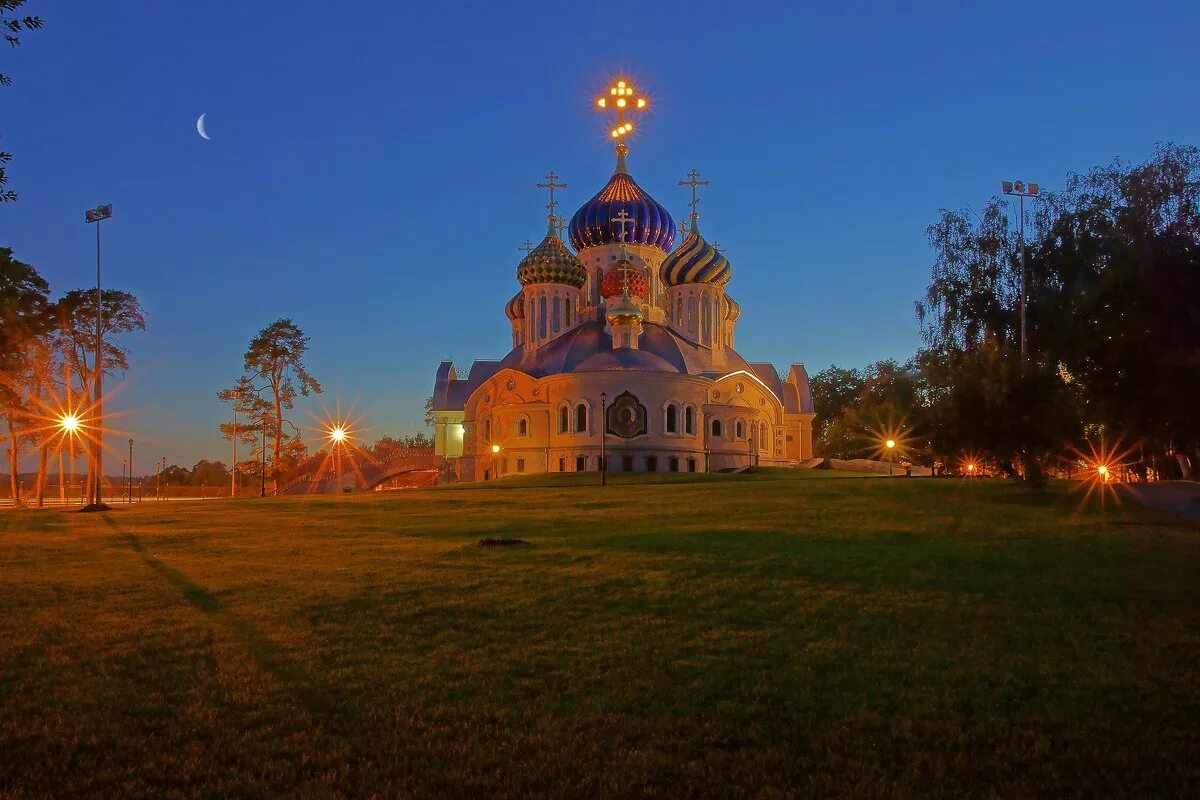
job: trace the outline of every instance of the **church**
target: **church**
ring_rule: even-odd
[[[734,269],[724,253],[706,240],[699,227],[697,188],[706,185],[693,170],[680,185],[692,188],[690,223],[679,223],[633,179],[627,161],[632,112],[647,105],[630,84],[620,80],[595,102],[601,110],[615,113],[616,166],[608,182],[565,223],[555,212],[554,190],[564,188],[553,171],[539,187],[551,191],[546,235],[516,266],[519,291],[503,305],[511,330],[511,350],[500,360],[476,360],[464,374],[447,360],[438,367],[432,401],[435,449],[448,480],[491,480],[513,474],[580,471],[633,472],[722,471],[756,465],[794,466],[811,459],[813,407],[807,374],[802,364],[792,364],[785,379],[771,363],[748,362],[734,349],[742,308],[727,291]]]

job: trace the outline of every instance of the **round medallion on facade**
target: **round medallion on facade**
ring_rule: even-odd
[[[522,260],[517,269],[517,278],[523,286],[538,283],[556,283],[581,288],[586,280],[586,270],[580,261],[561,241],[554,230],[552,223],[545,239]]]

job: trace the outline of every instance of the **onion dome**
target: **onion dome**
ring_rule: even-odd
[[[661,277],[664,284],[669,287],[689,283],[703,283],[722,286],[728,282],[732,274],[732,269],[727,259],[715,248],[707,242],[699,232],[697,220],[693,220],[692,227],[686,238],[679,247],[664,260],[661,266]]]
[[[600,285],[600,296],[605,298],[619,296],[625,292],[625,275],[628,274],[628,289],[631,296],[644,299],[649,297],[649,282],[643,271],[634,265],[626,258],[621,258],[616,262],[604,273]]]
[[[655,246],[669,254],[675,242],[675,223],[668,211],[650,196],[633,180],[626,167],[624,145],[619,145],[617,167],[608,183],[573,215],[569,227],[571,244],[578,251],[588,247],[621,242],[622,225],[613,221],[623,210],[629,217],[624,238],[625,242]]]
[[[723,299],[725,303],[725,317],[728,321],[735,322],[740,318],[741,311],[740,306],[733,298],[726,294],[723,294]]]
[[[505,306],[505,313],[509,320],[513,321],[520,320],[525,318],[525,312],[524,297],[522,292],[518,292]]]
[[[610,322],[619,321],[641,320],[641,311],[628,294],[624,294],[608,311],[607,316]]]
[[[557,283],[582,288],[586,280],[586,270],[580,261],[560,240],[554,228],[554,222],[552,218],[546,236],[541,243],[526,255],[517,268],[517,278],[522,285],[541,283]]]

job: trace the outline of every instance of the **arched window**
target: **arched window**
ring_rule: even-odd
[[[695,431],[695,409],[690,405],[685,408],[684,417],[684,432],[690,435],[694,435]]]
[[[759,449],[764,451],[768,449],[768,432],[766,422],[761,422],[759,428]]]
[[[575,432],[580,433],[586,433],[588,429],[588,410],[586,404],[580,403],[575,407]]]
[[[676,404],[669,404],[666,409],[665,429],[667,433],[678,433],[678,410]]]
[[[595,271],[595,276],[592,285],[592,299],[594,304],[599,303],[600,297],[600,287],[603,275],[601,268],[597,267]]]
[[[553,299],[552,312],[552,329],[554,333],[558,333],[561,330],[562,324],[561,300],[558,296]]]
[[[687,319],[687,330],[695,335],[697,327],[697,298],[693,295],[688,298]]]
[[[683,302],[682,297],[677,297],[675,319],[675,323],[677,327],[682,327],[683,323]]]
[[[491,419],[485,419],[483,425],[483,437],[485,441],[490,443],[491,437]]]
[[[719,438],[723,435],[723,427],[720,419],[715,419],[711,421],[710,432],[711,430],[711,436]]]
[[[516,429],[517,435],[523,437],[528,435],[528,419],[522,417],[518,419]]]
[[[569,408],[566,404],[559,407],[558,414],[558,433],[567,433],[569,429]]]
[[[745,424],[741,419],[735,421],[735,438],[740,439],[745,438]]]
[[[570,328],[572,323],[572,309],[573,303],[572,298],[568,297],[565,302],[564,327],[566,328]]]
[[[547,299],[544,294],[539,297],[538,304],[538,324],[539,338],[544,339],[548,336],[547,323]]]
[[[709,297],[707,293],[702,296],[701,303],[701,341],[706,344],[711,342],[711,309]]]

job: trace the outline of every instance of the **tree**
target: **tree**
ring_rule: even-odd
[[[95,378],[96,295],[93,289],[75,289],[64,294],[54,306],[57,323],[55,333],[57,346],[62,354],[66,384],[63,389],[69,394],[75,391],[83,400],[92,397]],[[133,294],[119,290],[109,289],[101,292],[101,342],[105,376],[129,368],[129,353],[118,336],[146,328],[145,311]],[[89,451],[89,487],[94,487],[94,457]]]
[[[39,341],[48,328],[48,284],[34,267],[13,258],[11,248],[0,248],[0,409],[5,419],[5,430],[8,443],[9,468],[12,496],[19,501],[18,468],[21,448],[29,441],[28,421],[32,412],[31,385],[37,372]]]
[[[223,390],[218,395],[221,400],[234,403],[235,409],[244,409],[251,424],[264,424],[272,440],[271,479],[274,494],[279,492],[279,478],[283,471],[300,463],[307,452],[298,427],[285,417],[284,411],[293,409],[296,395],[306,396],[323,391],[320,385],[307,371],[303,363],[309,339],[292,320],[284,318],[275,321],[259,332],[251,342],[244,356],[244,375],[232,389]],[[285,437],[285,425],[291,429]]]
[[[828,443],[824,435],[831,423],[841,417],[852,404],[856,402],[865,387],[865,379],[859,370],[839,368],[834,364],[810,377],[810,386],[816,417],[814,421],[813,437],[818,443],[819,452],[826,453],[824,445]],[[833,451],[840,454],[845,451],[844,442]],[[839,441],[844,437],[839,436]]]
[[[0,0],[0,30],[3,30],[5,41],[13,48],[19,47],[21,43],[19,33],[40,29],[43,23],[40,17],[28,15],[21,17],[14,14],[27,0]],[[5,188],[8,181],[5,165],[11,161],[11,153],[0,151],[0,203],[16,201],[18,196],[13,190]],[[11,86],[11,79],[6,73],[0,73],[0,86]]]
[[[434,410],[433,407],[434,404],[432,395],[425,401],[424,408],[424,421],[426,426],[432,428],[435,424]]]

